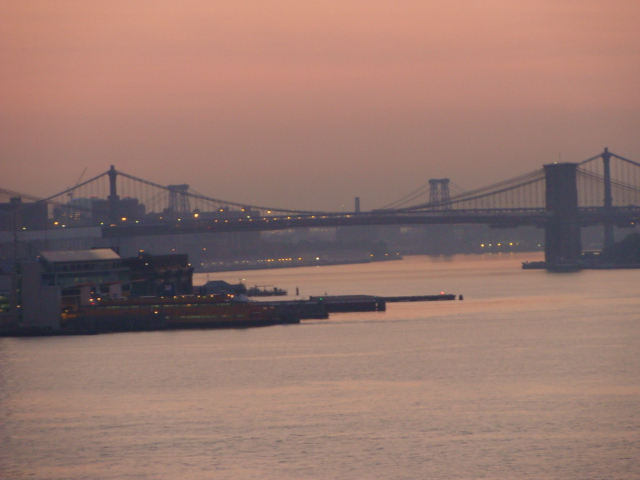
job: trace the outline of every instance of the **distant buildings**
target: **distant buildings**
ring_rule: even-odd
[[[9,203],[0,203],[0,231],[38,230],[47,228],[48,224],[48,205],[43,202],[36,202],[24,203],[20,197],[10,198]]]
[[[107,224],[111,222],[110,208],[110,204],[108,200],[96,197],[84,198],[71,198],[66,205],[62,205],[54,207],[53,212],[53,222],[54,226],[95,226]],[[120,219],[133,219],[144,220],[146,215],[146,210],[145,205],[140,203],[138,199],[133,197],[125,197],[117,199],[115,203],[117,214]]]

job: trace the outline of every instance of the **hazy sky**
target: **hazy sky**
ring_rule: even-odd
[[[380,208],[434,178],[448,177],[466,190],[526,173],[552,161],[581,161],[605,148],[640,162],[640,0],[324,0],[318,3],[304,0],[175,0],[0,0],[0,187],[45,196],[71,186],[86,166],[86,179],[107,170],[112,163],[122,171],[160,183],[188,183],[202,193],[238,202],[301,209],[352,210],[354,196],[361,196],[363,209]]]

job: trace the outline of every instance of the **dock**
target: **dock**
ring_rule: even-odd
[[[398,302],[409,302],[432,301],[448,301],[457,299],[455,294],[439,294],[437,295],[432,295],[410,296],[402,296],[382,297],[387,303]],[[460,295],[458,299],[462,300],[462,295]]]
[[[324,305],[328,313],[361,312],[382,311],[386,311],[386,303],[383,297],[364,295],[341,295],[339,296],[330,296],[310,297],[310,301],[317,302]]]
[[[455,294],[440,294],[436,295],[390,296],[356,295],[336,295],[312,296],[307,300],[261,301],[260,303],[275,307],[277,311],[303,319],[327,319],[331,313],[372,312],[385,312],[387,303],[437,301],[449,301],[457,299]],[[462,301],[462,294],[458,297]]]

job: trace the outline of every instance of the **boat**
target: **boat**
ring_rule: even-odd
[[[583,266],[577,263],[558,263],[554,264],[548,264],[546,268],[548,272],[559,273],[569,273],[578,272],[582,270]]]
[[[288,294],[287,290],[282,289],[275,287],[271,289],[265,288],[260,287],[270,287],[273,285],[262,285],[260,286],[256,285],[247,289],[247,296],[252,297],[275,296],[285,296]]]
[[[231,295],[185,295],[169,297],[103,298],[95,299],[88,305],[64,309],[61,316],[60,329],[72,333],[94,333],[124,331],[146,331],[168,329],[210,328],[240,328],[281,324],[300,323],[300,318],[285,311],[279,310],[271,306],[254,302],[242,301]]]
[[[582,270],[584,266],[582,264],[574,262],[572,263],[548,263],[544,261],[532,261],[528,262],[522,262],[522,269],[544,269],[550,272],[559,273],[572,272],[576,272]]]
[[[545,261],[524,261],[526,262],[522,262],[522,269],[546,269],[547,265]]]

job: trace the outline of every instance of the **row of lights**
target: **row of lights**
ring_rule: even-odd
[[[279,259],[265,259],[257,260],[258,263],[263,262],[276,262],[289,261],[293,261],[297,259],[289,258],[281,258]],[[303,259],[300,257],[296,260],[300,261]],[[317,258],[316,256],[316,260],[319,260],[318,256]]]
[[[268,222],[274,219],[270,219],[266,217],[262,217],[258,220],[262,220]],[[128,221],[127,217],[122,217],[120,221],[124,222]],[[249,221],[254,221],[248,214],[246,217]],[[194,218],[199,218],[199,213],[194,213]],[[322,219],[329,218],[326,216],[320,216],[316,218],[324,218]],[[59,222],[55,221],[54,224],[55,226],[59,226]],[[297,216],[296,219],[300,220],[304,217]],[[314,219],[317,217],[314,215],[308,218]],[[351,218],[353,215],[346,215],[346,218]],[[223,222],[227,223],[230,221],[226,218]],[[285,218],[289,220],[293,217],[289,216]],[[214,219],[214,223],[218,223],[218,219]],[[113,227],[118,226],[115,224],[109,224]],[[178,217],[177,221],[179,222],[183,219],[179,218]],[[101,222],[100,225],[104,227],[104,222]],[[242,218],[238,218],[237,221],[242,221]],[[66,225],[60,225],[62,228],[66,227]],[[140,223],[137,219],[134,223]],[[163,217],[159,217],[160,220],[163,220]],[[271,214],[271,210],[266,213]]]
[[[508,245],[513,247],[514,243],[510,242]],[[483,249],[484,247],[485,249],[485,244],[481,244],[480,245]],[[487,244],[486,246],[491,247],[494,245],[492,244]],[[496,246],[502,246],[502,244],[501,243],[497,243]],[[518,243],[515,244],[515,245],[518,245],[520,244]],[[506,246],[507,244],[505,243],[504,245]]]
[[[297,259],[293,258],[268,259],[261,259],[254,261],[257,263],[286,262],[297,261],[303,261],[302,257],[298,257]],[[253,262],[249,260],[236,260],[232,262],[235,264],[241,263],[239,264],[249,264]],[[217,264],[224,265],[226,262],[213,262],[210,264],[214,265]],[[320,257],[316,257],[315,260],[318,261],[320,260]],[[201,265],[205,265],[203,262]]]
[[[480,244],[480,247],[484,248],[487,247],[491,247],[494,245],[492,244]],[[501,247],[499,246],[503,246],[503,244],[502,243],[497,243],[496,246]],[[507,245],[512,246],[515,244],[512,242],[511,242]],[[520,245],[519,242],[516,242],[515,245]],[[541,247],[541,243],[536,246]],[[508,246],[506,245],[508,244],[504,243],[504,246]]]

